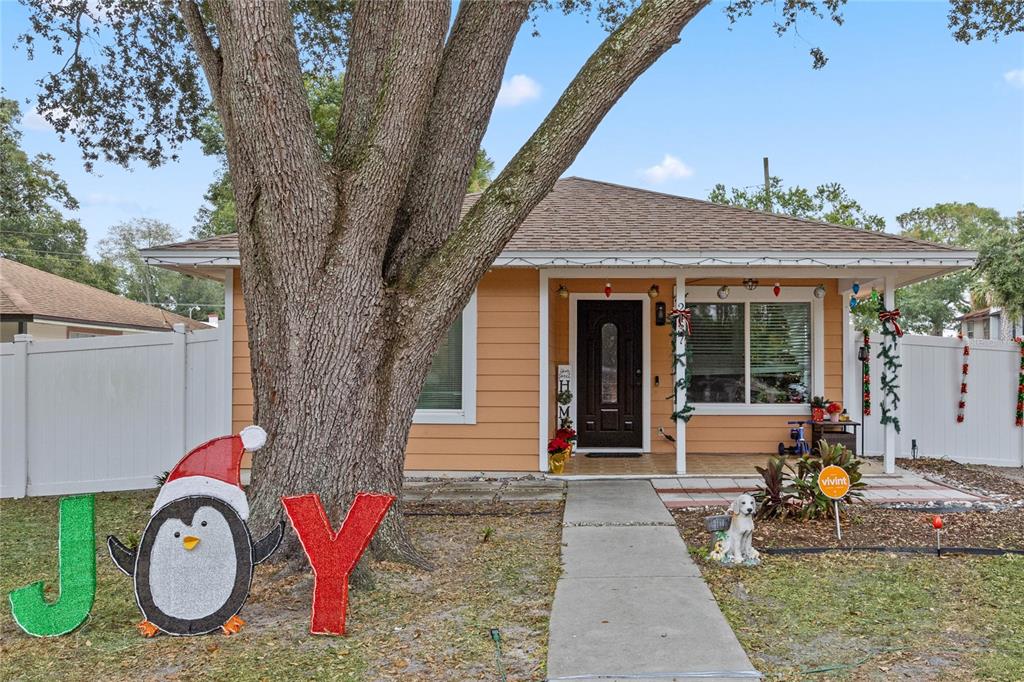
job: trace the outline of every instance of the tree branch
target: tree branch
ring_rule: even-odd
[[[344,244],[358,243],[360,252],[374,262],[379,273],[385,243],[404,193],[440,67],[451,6],[447,0],[425,0],[413,2],[379,1],[356,3],[350,30],[350,50],[332,163],[339,177],[339,193],[344,215],[338,220],[332,240],[340,250]]]
[[[407,191],[389,240],[389,252],[385,264],[385,280],[391,281],[414,274],[424,258],[438,248],[457,225],[462,202],[445,201],[445,197],[460,196],[465,190],[500,87],[505,66],[519,30],[528,15],[530,0],[468,0],[461,3],[445,48],[440,72],[434,91],[430,111],[420,143]]]
[[[221,89],[221,85],[223,66],[219,50],[213,43],[206,29],[206,23],[195,0],[179,0],[179,10],[184,24],[189,34],[193,48],[198,56],[208,83],[214,102],[219,114],[223,117]]]
[[[710,0],[645,0],[593,53],[540,126],[460,222],[459,226],[417,278],[415,305],[431,300],[451,300],[444,313],[453,318],[468,299],[473,285],[488,269],[528,214],[550,190],[557,179],[572,162],[606,114],[637,78],[677,41],[682,28],[707,5]]]

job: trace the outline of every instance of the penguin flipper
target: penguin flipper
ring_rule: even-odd
[[[281,543],[285,526],[283,518],[275,528],[262,539],[254,543],[253,548],[253,563],[258,564],[262,563],[277,550]]]
[[[117,568],[130,577],[134,576],[136,556],[136,551],[127,547],[114,536],[110,535],[107,540],[107,544],[110,555]]]

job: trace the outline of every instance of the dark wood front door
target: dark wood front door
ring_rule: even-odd
[[[577,426],[580,448],[641,448],[643,443],[642,384],[642,301],[616,301],[584,300],[578,302],[577,337]]]

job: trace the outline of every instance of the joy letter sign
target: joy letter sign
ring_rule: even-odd
[[[181,637],[220,631],[227,635],[239,632],[245,622],[238,616],[249,594],[254,566],[266,560],[279,547],[284,531],[283,521],[263,538],[253,539],[248,526],[249,506],[240,482],[242,454],[262,448],[267,436],[261,428],[251,425],[235,435],[213,439],[187,453],[169,474],[158,495],[148,523],[136,548],[129,547],[113,536],[108,536],[108,549],[115,566],[133,580],[135,596],[143,617],[137,628],[149,638],[160,632]],[[311,633],[344,635],[349,577],[395,498],[389,495],[358,493],[338,531],[333,530],[317,494],[281,498],[283,506],[315,573]],[[94,495],[68,497],[60,500],[59,571],[60,596],[54,604],[44,600],[41,580],[9,594],[13,617],[23,630],[33,636],[58,636],[72,631],[87,619],[96,595],[96,568],[94,532]]]

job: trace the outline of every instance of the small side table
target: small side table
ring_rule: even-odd
[[[847,421],[833,422],[830,420],[810,422],[811,428],[810,445],[813,451],[818,441],[823,439],[830,442],[840,442],[850,448],[857,457],[861,456],[864,450],[864,434],[862,428],[862,423],[854,421]],[[829,439],[829,434],[846,434],[834,439]],[[860,448],[857,447],[858,430],[860,437]],[[852,428],[852,433],[848,428]]]

